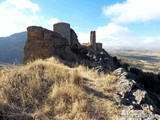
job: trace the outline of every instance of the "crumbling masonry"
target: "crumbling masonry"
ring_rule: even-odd
[[[71,53],[68,51],[71,51],[75,53],[79,52],[81,48],[82,49],[83,48],[81,44],[79,43],[77,35],[73,29],[71,27],[70,29],[70,24],[62,22],[60,22],[53,25],[53,31],[48,30],[44,28],[37,26],[31,26],[27,28],[27,33],[28,33],[27,37],[27,41],[25,46],[24,49],[24,55],[23,62],[25,63],[28,61],[34,60],[40,58],[44,59],[53,56],[57,55],[60,56],[65,53]],[[94,51],[103,49],[102,48],[102,44],[100,43],[96,43],[96,33],[95,31],[91,31],[90,36],[90,46],[89,44],[88,48]],[[85,51],[84,48],[83,51]]]
[[[90,45],[92,49],[96,50],[96,32],[95,31],[91,31],[90,34]]]

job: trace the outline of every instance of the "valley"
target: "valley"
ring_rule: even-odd
[[[121,59],[122,64],[123,63],[127,63],[133,67],[137,67],[141,69],[145,72],[150,72],[159,73],[160,71],[160,52],[155,50],[154,51],[148,50],[124,50],[126,49],[115,50],[115,49],[113,50],[109,49],[111,50],[106,50],[113,56],[117,56],[118,59]]]

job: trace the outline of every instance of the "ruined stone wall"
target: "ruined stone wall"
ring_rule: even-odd
[[[58,33],[45,29],[41,27],[33,26],[27,28],[27,40],[24,49],[24,54],[23,63],[34,60],[39,58],[43,59],[48,58],[52,56],[58,56],[62,53],[63,54],[67,51],[69,44],[67,40]]]
[[[87,67],[92,68],[93,68],[107,72],[115,69],[116,67],[112,58],[106,51],[102,49],[99,52],[98,50],[96,51],[92,49],[89,47],[85,47],[80,45],[80,47],[77,45],[79,44],[76,33],[75,34],[74,30],[70,29],[71,40],[72,42],[72,46],[71,46],[66,38],[62,37],[62,35],[54,31],[52,31],[45,29],[41,27],[33,26],[31,26],[27,28],[27,40],[24,49],[24,56],[23,61],[24,65],[26,63],[40,58],[41,59],[45,59],[53,56],[58,58],[65,62],[63,63],[66,64],[72,67],[78,64],[86,65]],[[91,33],[91,39],[93,36],[93,40],[96,40],[95,39],[95,33],[94,31],[92,35]],[[96,45],[95,41],[92,42]],[[99,44],[97,45],[101,47],[101,45]]]
[[[70,29],[70,33],[71,37],[70,35],[71,41],[71,47],[74,45],[80,46],[80,43],[79,43],[77,35],[73,29]]]
[[[96,50],[96,32],[95,31],[91,31],[90,34],[90,45],[92,49]]]
[[[70,34],[70,24],[61,22],[58,23],[53,25],[53,31],[54,31],[61,34],[62,36],[68,40],[70,46],[71,42],[70,39],[71,41]]]
[[[96,49],[98,50],[102,50],[102,43],[96,43]]]

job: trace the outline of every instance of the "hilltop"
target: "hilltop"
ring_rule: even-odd
[[[0,91],[1,95],[0,102],[0,111],[4,118],[11,119],[11,120],[15,119],[24,120],[22,119],[33,120],[38,119],[45,120],[43,119],[49,120],[58,119],[56,120],[65,119],[82,119],[86,120],[91,119],[95,120],[100,119],[118,120],[121,119],[146,119],[150,120],[155,118],[160,120],[159,111],[160,113],[159,104],[159,93],[160,93],[158,84],[160,84],[159,78],[152,74],[145,74],[137,69],[132,69],[128,72],[122,68],[119,68],[111,74],[107,74],[102,72],[98,72],[92,69],[82,66],[81,65],[73,68],[67,67],[66,65],[62,64],[64,61],[54,58],[44,60],[40,60],[20,66],[5,67],[0,70],[0,85],[1,89]]]
[[[70,25],[71,24],[59,22],[61,23],[54,24],[54,28],[53,31],[49,30],[46,29],[39,26],[29,26],[27,29],[27,40],[25,45],[24,48],[23,62],[24,64],[28,62],[33,61],[40,58],[41,59],[45,59],[51,57],[57,57],[65,61],[65,64],[71,67],[73,67],[76,65],[84,65],[92,69],[97,69],[98,71],[109,72],[113,71],[113,70],[117,69],[119,64],[116,58],[112,58],[103,48],[101,43],[97,43],[96,40],[96,32],[91,30],[90,35],[90,43],[82,44],[79,43],[78,37],[74,30],[71,27],[70,29]]]
[[[90,39],[90,43],[79,44],[78,37],[75,32],[68,23],[59,23],[54,25],[54,30],[52,31],[46,29],[39,26],[29,26],[27,29],[27,39],[24,48],[24,52],[23,65],[13,65],[0,67],[0,111],[2,119],[16,120],[14,119],[25,120],[23,119],[30,120],[71,120],[69,119],[78,120],[122,120],[127,119],[134,120],[147,119],[145,120],[160,119],[160,86],[159,88],[160,80],[160,75],[143,71],[139,69],[120,62],[117,58],[110,55],[103,48],[103,43],[96,43],[96,32],[91,30]]]
[[[96,119],[103,118],[114,119],[118,113],[120,111],[115,104],[112,93],[115,91],[115,87],[116,77],[112,75],[100,73],[89,69],[83,66],[79,66],[75,68],[70,68],[64,65],[54,58],[51,58],[44,61],[42,60],[38,60],[32,63],[22,66],[14,66],[11,68],[1,70],[0,74],[0,78],[1,94],[4,97],[1,97],[1,111],[6,118],[11,119],[28,119],[26,120],[35,119],[47,120],[50,119],[85,119],[83,120],[92,119]]]

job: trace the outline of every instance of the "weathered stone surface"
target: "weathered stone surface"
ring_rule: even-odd
[[[128,72],[122,68],[118,68],[112,73],[117,76],[116,93],[114,94],[114,98],[119,105],[121,106],[122,110],[121,114],[120,112],[120,117],[119,119],[135,120],[139,120],[143,119],[148,120],[154,120],[152,119],[158,120],[160,119],[160,115],[158,115],[160,113],[159,104],[158,104],[160,101],[160,97],[159,95],[154,93],[150,93],[145,90],[143,85],[139,82],[137,81],[140,79],[136,79],[139,77],[134,74],[130,72]],[[154,114],[157,113],[159,113],[158,114]]]
[[[79,43],[77,35],[73,29],[70,29],[70,33],[71,37],[70,35],[71,43],[71,48],[75,45],[77,45],[77,47],[80,47],[80,43]]]
[[[134,92],[133,93],[134,96],[137,103],[138,104],[140,104],[142,101],[146,96],[147,92],[145,90],[141,90],[139,89]]]
[[[160,116],[156,114],[148,113],[142,110],[137,110],[129,109],[129,107],[127,108],[122,110],[122,112],[120,116],[121,119],[134,120],[159,120],[160,118]]]
[[[60,22],[55,24],[54,23],[53,29],[54,31],[60,34],[65,38],[68,40],[69,44],[71,43],[70,39],[71,41],[70,35],[71,37],[70,32],[70,24],[62,22]]]
[[[160,113],[159,104],[157,103],[160,103],[160,97],[159,95],[155,93],[151,93],[145,90],[143,84],[141,84],[137,76],[134,74],[122,68],[119,68],[112,73],[117,76],[116,93],[114,94],[114,98],[117,103],[119,104],[122,109],[122,111],[119,116],[120,118],[130,120],[154,120],[152,119],[158,120],[160,119],[160,115],[157,115]],[[158,114],[155,114],[156,113]]]
[[[61,54],[64,54],[69,51],[68,50],[69,44],[67,40],[59,34],[55,32],[45,29],[41,27],[33,26],[31,26],[27,28],[27,30],[28,34],[26,43],[24,49],[24,55],[23,62],[26,63],[26,62],[34,60],[39,58],[43,59],[48,58],[52,56],[61,56]]]
[[[90,34],[90,47],[94,50],[96,50],[96,31],[91,31]]]
[[[62,22],[61,22],[54,24],[53,29],[53,31],[54,31],[58,33],[62,35],[60,36],[62,36],[68,40],[69,44],[71,47],[75,45],[77,45],[78,48],[80,44],[78,41],[77,35],[73,29],[71,27],[70,29],[70,24]]]
[[[96,50],[100,51],[101,49],[102,51],[102,43],[96,43]]]
[[[121,76],[122,73],[126,71],[122,68],[119,68],[117,69],[114,71],[113,70],[113,74],[117,76]]]
[[[114,70],[118,67],[117,66],[114,62],[111,56],[106,52],[100,51],[102,52],[97,52],[91,51],[89,50],[87,54],[84,56],[88,57],[89,60],[93,62],[91,64],[91,62],[87,64],[90,65],[92,64],[92,67],[93,69],[98,71],[99,72],[109,72]]]

